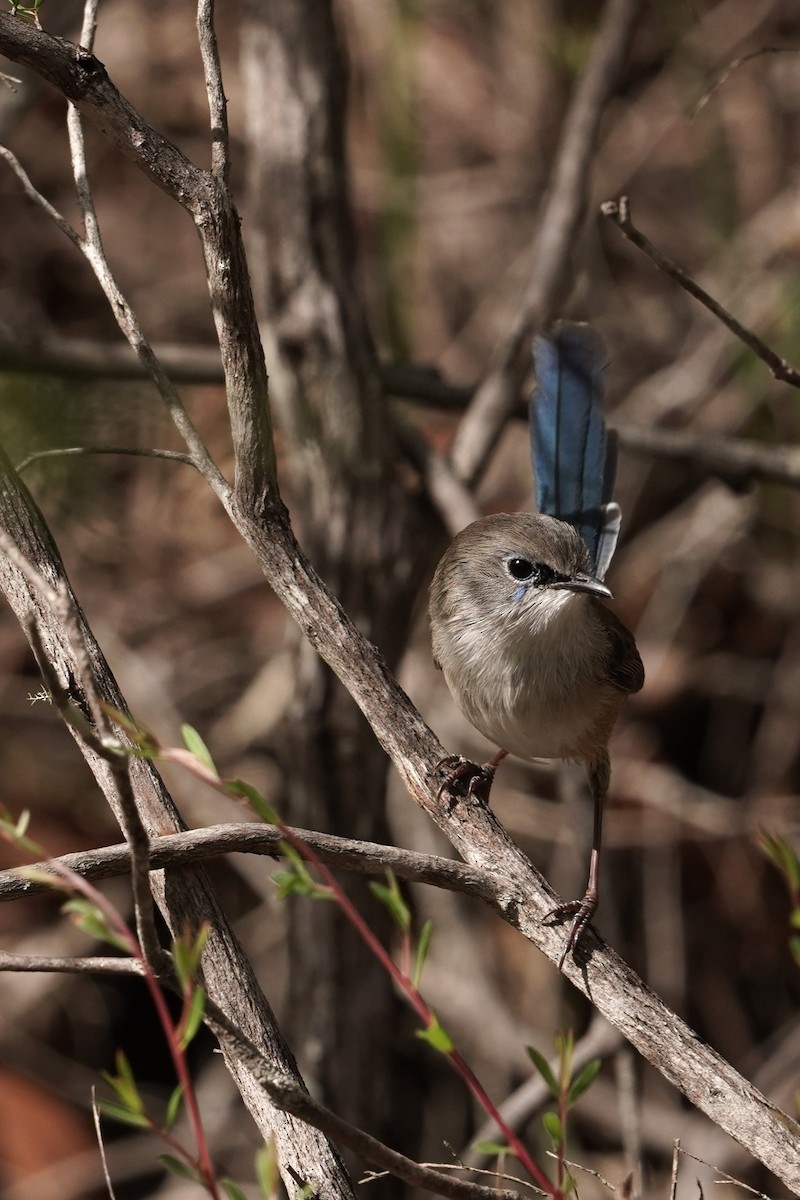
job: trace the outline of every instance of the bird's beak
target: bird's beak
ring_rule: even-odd
[[[578,592],[585,592],[596,596],[613,599],[613,593],[601,580],[587,573],[579,572],[569,579],[549,584],[552,590],[564,590]]]

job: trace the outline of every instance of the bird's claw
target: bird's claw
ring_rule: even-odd
[[[598,906],[598,901],[596,896],[587,893],[582,899],[560,904],[545,914],[544,921],[560,921],[570,916],[574,916],[567,939],[558,964],[558,969],[562,970],[568,954],[577,948],[592,917]]]
[[[496,769],[492,764],[478,764],[459,755],[451,755],[444,758],[437,764],[436,771],[449,767],[448,773],[437,791],[437,799],[441,799],[444,793],[450,791],[457,784],[463,785],[468,780],[465,791],[467,799],[487,804]]]

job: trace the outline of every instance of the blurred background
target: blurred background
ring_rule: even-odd
[[[761,830],[798,842],[800,630],[797,491],[781,484],[719,478],[702,463],[629,452],[621,448],[617,493],[625,521],[610,579],[619,616],[635,631],[647,674],[644,692],[630,700],[613,742],[599,932],[698,1033],[784,1109],[795,1114],[800,1080],[800,978],[788,944],[791,897],[757,842]],[[785,447],[800,435],[799,397],[598,215],[600,202],[625,193],[644,232],[789,361],[800,360],[800,12],[790,0],[690,0],[645,5],[596,142],[584,229],[572,248],[572,283],[559,315],[591,321],[606,337],[609,420]],[[514,322],[569,97],[597,36],[598,5],[524,0],[339,0],[333,10],[350,77],[346,123],[358,287],[381,364],[416,366],[461,389],[477,384]],[[169,744],[187,721],[202,732],[223,774],[253,781],[289,820],[447,855],[449,847],[385,771],[385,761],[346,776],[342,797],[316,811],[299,767],[316,743],[327,764],[331,731],[356,740],[350,716],[331,726],[295,633],[214,498],[186,465],[110,455],[38,458],[23,471],[59,545],[78,596],[135,716]],[[496,1100],[511,1094],[532,1076],[526,1043],[552,1058],[556,1033],[571,1028],[605,1063],[570,1120],[569,1157],[619,1185],[639,1157],[635,1187],[648,1196],[667,1196],[674,1143],[772,1196],[789,1194],[632,1054],[528,943],[470,902],[422,888],[407,892],[418,919],[436,921],[424,991]],[[87,265],[3,168],[0,180],[0,439],[15,464],[42,450],[74,446],[181,447],[152,387],[108,365],[121,338]],[[0,977],[0,1175],[12,1200],[95,1196],[103,1191],[89,1108],[91,1087],[122,1045],[149,1094],[165,1097],[172,1086],[140,983],[37,975]],[[230,441],[200,249],[188,218],[91,129],[88,159],[108,258],[151,340],[170,346],[183,397],[221,467],[230,475]],[[41,686],[20,628],[0,610],[0,771],[6,808],[32,811],[32,835],[54,854],[118,841],[118,830],[73,743],[48,703],[31,701]],[[333,1101],[347,1069],[318,1033],[324,1003],[346,1010],[371,987],[359,964],[323,1000],[294,975],[301,940],[312,977],[322,952],[298,900],[278,902],[268,860],[238,856],[212,868],[224,903],[312,1084]],[[364,1076],[381,1078],[381,1096],[339,1095],[340,1107],[405,1152],[439,1162],[467,1156],[481,1119],[405,1017],[385,1027],[397,1000],[389,993],[359,1014]],[[111,0],[101,5],[96,52],[129,102],[200,166],[208,164],[207,113],[191,4]],[[424,592],[446,536],[415,469],[397,450],[392,479],[415,503],[401,619],[365,625],[446,747],[482,761],[492,750],[460,717],[431,661]],[[592,813],[572,773],[510,761],[500,769],[491,800],[500,819],[561,895],[582,890]],[[269,326],[275,230],[263,241],[252,129],[284,120],[280,104],[252,116],[246,14],[231,2],[217,14],[233,140],[233,179]],[[0,134],[47,198],[77,221],[61,97],[10,65],[16,84],[0,87]],[[246,1183],[257,1138],[221,1062],[203,1042],[196,1049],[200,1101],[224,1172]],[[475,497],[483,512],[530,508],[533,494],[525,424],[509,422]],[[89,944],[44,901],[0,906],[3,947],[29,953],[87,953]],[[298,433],[278,412],[278,448],[286,498],[301,540],[324,571],[329,537],[309,499],[309,464],[298,471]],[[188,1187],[162,1178],[156,1143],[108,1129],[110,1165],[118,1197],[171,1194]],[[387,428],[398,416],[443,453],[451,446],[461,414],[404,396],[374,406]],[[189,826],[248,817],[171,771],[165,778]],[[81,13],[72,0],[46,0],[43,28],[76,39]],[[346,605],[356,575],[379,567],[343,557],[328,577]],[[540,1101],[519,1118],[527,1139],[544,1154]],[[679,1177],[686,1196],[715,1176],[686,1158]],[[595,1176],[578,1174],[582,1197],[610,1194]],[[345,544],[379,501],[360,498]],[[280,391],[284,367],[268,333],[268,364]],[[127,912],[126,882],[117,880],[108,891]],[[359,882],[366,910],[380,927],[383,917]],[[363,1194],[405,1195],[381,1180]]]

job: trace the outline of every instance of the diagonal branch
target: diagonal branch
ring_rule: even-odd
[[[532,255],[529,280],[515,324],[478,389],[471,406],[458,431],[452,453],[454,469],[461,481],[473,485],[482,474],[504,425],[515,406],[522,382],[528,370],[527,342],[532,331],[549,322],[571,273],[570,253],[586,207],[591,162],[595,152],[600,123],[624,59],[641,6],[641,0],[608,0],[590,58],[576,88],[565,118],[551,184],[542,213]]]
[[[625,237],[648,257],[656,267],[671,278],[702,304],[724,324],[754,353],[766,363],[775,378],[794,387],[800,387],[800,371],[785,359],[778,355],[750,329],[743,325],[723,306],[707,292],[679,266],[650,241],[634,224],[631,218],[628,196],[622,196],[617,200],[606,201],[600,207],[601,214],[611,220]]]

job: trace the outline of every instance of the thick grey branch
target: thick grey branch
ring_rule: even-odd
[[[303,829],[292,829],[293,834],[309,845],[323,862],[336,868],[366,874],[373,874],[391,870],[400,878],[410,882],[424,883],[465,894],[491,903],[501,889],[495,873],[480,871],[459,861],[410,851],[391,846],[359,841]],[[282,856],[283,835],[276,827],[249,822],[208,827],[152,838],[150,845],[151,870],[155,870],[202,861],[230,853],[252,853],[278,858]],[[55,860],[88,880],[96,881],[125,874],[130,868],[130,854],[126,844],[70,853]],[[0,871],[0,903],[48,892],[47,883],[29,879],[14,870]],[[43,870],[48,870],[47,862],[36,865]]]

